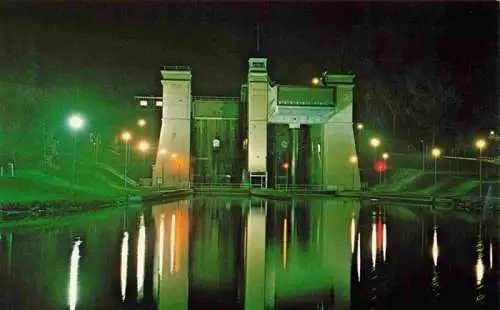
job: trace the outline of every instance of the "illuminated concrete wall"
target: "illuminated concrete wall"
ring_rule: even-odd
[[[156,185],[159,178],[163,179],[162,185],[167,186],[180,186],[188,184],[190,180],[190,157],[191,109],[191,72],[189,69],[175,67],[171,69],[162,70],[163,101],[162,122],[156,160],[155,168],[153,172],[154,182]]]
[[[323,162],[321,164],[323,184],[327,186],[343,186],[349,188],[353,187],[356,189],[360,189],[360,182],[358,165],[349,162],[349,157],[356,154],[353,124],[353,90],[354,86],[353,82],[349,83],[335,83],[337,78],[343,82],[346,76],[344,75],[329,76],[329,87],[333,86],[336,87],[336,92],[337,112],[327,123],[323,125],[321,153]]]
[[[248,171],[251,173],[263,173],[267,172],[267,120],[268,98],[268,86],[267,63],[267,59],[255,58],[251,58],[249,61],[248,84]]]

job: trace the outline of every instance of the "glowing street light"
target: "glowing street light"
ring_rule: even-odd
[[[137,121],[137,125],[142,128],[146,126],[147,123],[146,120],[142,119],[140,119]]]
[[[319,85],[320,80],[318,79],[320,78],[314,77],[311,81],[311,83],[315,86]]]
[[[389,154],[385,152],[382,154],[382,158],[386,161],[389,157]]]
[[[73,182],[75,182],[76,178],[76,150],[77,136],[77,132],[81,130],[84,126],[84,118],[79,114],[72,114],[68,119],[68,124],[70,128],[73,132],[73,140],[74,138],[73,147],[72,172]]]
[[[479,150],[479,159],[478,157],[479,163],[479,196],[482,197],[482,160],[481,162],[482,155],[482,151],[486,146],[486,141],[483,139],[477,139],[475,143],[476,148],[480,149]]]
[[[379,147],[381,142],[380,141],[378,138],[372,138],[370,141],[370,145],[375,148]]]
[[[121,133],[121,139],[125,142],[125,146],[124,173],[124,188],[125,192],[127,191],[127,187],[128,169],[129,147],[129,142],[132,138],[132,136],[129,131],[125,131]]]
[[[437,189],[436,190],[437,179],[437,160],[441,155],[441,150],[438,148],[433,148],[431,152],[431,153],[434,158],[434,185],[436,191]]]
[[[495,135],[495,131],[491,130],[489,133],[490,136],[494,136]]]
[[[360,122],[359,121],[356,125],[356,129],[359,131],[362,131],[364,128],[364,124]]]
[[[286,171],[286,187],[288,190],[289,176],[289,168],[290,166],[288,162],[286,162],[282,164],[282,168]]]

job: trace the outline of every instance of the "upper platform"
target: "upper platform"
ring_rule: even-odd
[[[278,85],[269,88],[269,96],[268,123],[298,124],[322,124],[327,122],[336,112],[335,88],[316,88],[296,86]]]

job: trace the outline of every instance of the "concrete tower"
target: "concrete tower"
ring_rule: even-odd
[[[360,189],[360,180],[358,163],[349,163],[350,156],[358,154],[356,152],[353,123],[353,101],[354,75],[328,75],[326,80],[327,86],[335,88],[335,99],[337,103],[336,107],[337,111],[329,121],[323,125],[323,129],[322,140],[323,140],[322,161],[323,167],[322,184],[329,185],[342,185],[356,189]]]
[[[267,59],[263,58],[249,58],[248,85],[248,109],[247,113],[248,117],[248,169],[250,180],[255,179],[259,179],[266,188],[267,186],[267,132],[268,92],[268,84]]]
[[[191,108],[191,71],[189,67],[179,66],[167,66],[161,72],[162,76],[163,96],[162,122],[155,166],[153,173],[155,184],[167,187],[178,186],[187,186],[190,182],[190,158]]]

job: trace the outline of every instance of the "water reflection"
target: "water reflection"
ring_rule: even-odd
[[[144,282],[145,268],[146,246],[146,230],[144,221],[144,217],[145,216],[141,215],[137,245],[137,297],[138,301],[141,301],[144,295]]]
[[[438,227],[436,223],[433,228],[433,240],[431,250],[433,264],[432,275],[432,289],[434,297],[437,298],[440,294],[440,292],[439,287],[440,287],[438,270],[437,266],[438,266],[439,251],[438,238]]]
[[[135,225],[124,225],[122,213],[99,220],[93,218],[76,225],[15,232],[0,231],[0,309],[180,309],[332,309],[335,302],[335,309],[373,309],[402,308],[410,304],[421,309],[452,306],[470,309],[498,304],[494,250],[497,237],[497,223],[485,224],[483,232],[478,235],[475,219],[471,216],[465,220],[451,213],[431,214],[429,210],[417,207],[385,206],[368,205],[360,209],[358,202],[342,200],[297,200],[276,202],[243,198],[239,199],[197,199],[141,208],[128,208],[126,214],[127,222]],[[33,298],[25,299],[26,291],[32,292]],[[68,283],[68,253],[71,257]],[[434,225],[422,226],[423,220],[431,224],[434,218]]]
[[[124,232],[122,238],[121,253],[120,258],[121,256],[120,275],[121,293],[122,301],[124,301],[126,297],[127,281],[128,262],[129,248],[129,236],[128,232]]]
[[[68,292],[68,305],[70,310],[76,309],[78,298],[78,274],[80,255],[80,245],[82,242],[81,240],[77,240],[74,242],[73,249],[71,254],[70,263],[69,279]]]

